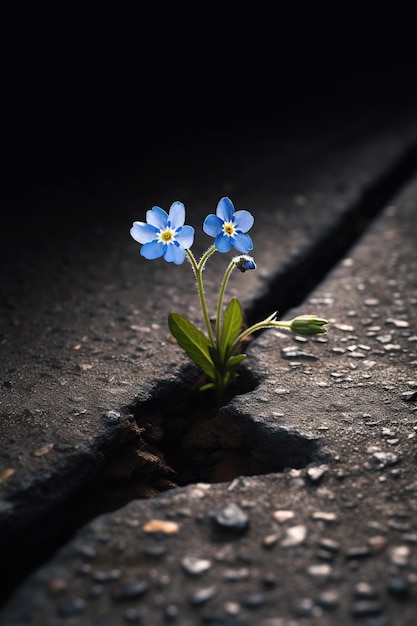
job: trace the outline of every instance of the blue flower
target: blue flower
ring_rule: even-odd
[[[252,240],[246,233],[252,226],[254,222],[254,218],[248,211],[244,210],[234,211],[234,206],[231,200],[227,197],[222,197],[217,206],[216,215],[212,214],[208,215],[203,224],[203,231],[210,236],[215,238],[215,246],[218,251],[223,253],[228,251],[233,247],[241,253],[246,253],[253,248]]]
[[[146,212],[146,217],[147,223],[137,221],[133,223],[130,233],[134,240],[143,245],[140,251],[141,255],[150,260],[162,257],[168,262],[172,262],[178,265],[183,263],[185,258],[185,250],[192,246],[194,239],[194,228],[190,226],[184,226],[185,218],[185,208],[183,203],[176,201],[170,207],[169,216],[162,208],[155,206]]]

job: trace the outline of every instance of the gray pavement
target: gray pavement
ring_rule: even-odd
[[[398,116],[361,115],[307,134],[278,126],[265,142],[253,137],[251,158],[236,145],[219,158],[217,175],[209,182],[194,164],[195,178],[173,167],[161,190],[148,176],[156,162],[139,175],[133,167],[113,181],[98,180],[84,196],[79,189],[48,191],[41,197],[67,216],[75,205],[86,221],[78,229],[64,231],[29,263],[26,254],[11,270],[2,321],[0,457],[2,583],[4,606],[0,614],[1,625],[182,624],[257,624],[264,626],[311,624],[413,625],[417,616],[416,417],[417,187],[415,153],[417,126],[413,110]],[[201,322],[190,267],[144,261],[127,230],[153,203],[167,208],[175,198],[186,202],[187,222],[197,228],[223,194],[255,215],[253,234],[257,272],[233,275],[228,293],[239,296],[251,322],[279,307],[288,319],[295,314],[313,313],[330,320],[329,335],[307,339],[270,329],[250,343],[238,393],[216,416],[192,389],[198,375],[169,336],[165,317],[173,309]],[[204,274],[208,300],[215,297],[226,260],[219,254]],[[208,244],[204,235],[197,234],[195,250],[203,251]]]

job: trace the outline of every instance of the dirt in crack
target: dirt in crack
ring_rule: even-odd
[[[193,483],[202,482],[212,483],[229,481],[242,474],[247,476],[282,471],[288,468],[302,468],[319,456],[320,443],[298,433],[276,428],[264,428],[248,416],[240,422],[239,415],[231,416],[227,410],[217,408],[214,397],[207,393],[188,388],[181,383],[169,384],[150,401],[139,403],[129,408],[138,434],[131,442],[117,450],[106,462],[102,476],[101,509],[105,511],[114,510],[132,499],[155,497],[163,491]],[[230,398],[253,391],[258,386],[252,374],[243,370],[238,385],[230,390]]]
[[[286,468],[305,466],[318,456],[319,442],[279,429],[264,429],[247,415],[228,413],[228,407],[217,410],[213,397],[209,393],[196,391],[201,381],[196,380],[195,368],[189,376],[186,368],[181,379],[169,382],[159,381],[151,399],[123,408],[123,413],[130,416],[116,435],[100,449],[101,461],[94,478],[67,498],[52,503],[34,517],[31,508],[10,533],[2,549],[2,567],[7,578],[0,591],[0,606],[29,573],[39,567],[73,536],[77,529],[98,516],[121,508],[133,500],[155,497],[164,491],[197,482],[225,482],[242,475],[252,475],[282,471]],[[242,370],[238,386],[230,389],[229,400],[235,396],[255,391],[258,383],[252,372]],[[77,467],[71,467],[70,474],[77,471]],[[71,478],[61,477],[64,482]]]

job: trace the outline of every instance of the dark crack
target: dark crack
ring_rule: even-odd
[[[325,277],[347,254],[351,247],[355,245],[389,202],[411,178],[417,169],[417,145],[413,145],[378,179],[364,191],[359,199],[332,225],[288,262],[280,272],[270,277],[264,294],[244,311],[250,325],[270,315],[271,311],[278,310],[282,319],[289,310],[297,307],[307,300],[310,293],[323,281]]]

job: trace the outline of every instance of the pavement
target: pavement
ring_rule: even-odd
[[[415,479],[417,423],[417,157],[417,119],[413,102],[365,106],[360,100],[338,110],[322,103],[304,116],[294,110],[239,118],[228,132],[188,133],[179,144],[173,135],[145,158],[130,159],[112,171],[32,188],[21,199],[19,212],[10,200],[7,239],[1,252],[5,278],[1,320],[0,525],[2,626],[80,626],[128,624],[225,624],[269,626],[327,625],[412,626],[417,618],[417,484]],[[167,209],[175,199],[185,202],[188,223],[196,227],[195,255],[202,254],[210,242],[198,227],[224,194],[256,217],[252,234],[257,272],[233,273],[226,293],[239,297],[250,324],[277,310],[284,320],[305,312],[329,319],[328,334],[308,339],[273,328],[251,338],[237,388],[218,411],[209,396],[196,391],[201,376],[170,336],[166,318],[173,309],[202,324],[191,267],[142,259],[128,229],[155,204]],[[214,303],[228,256],[217,254],[210,260],[203,277],[208,301]]]

